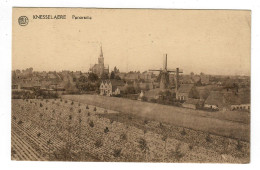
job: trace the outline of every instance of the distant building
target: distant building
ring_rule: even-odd
[[[211,91],[210,94],[206,100],[205,103],[204,107],[206,108],[218,110],[250,110],[250,93],[241,93],[227,92],[215,91]]]
[[[89,71],[96,74],[100,77],[104,74],[109,74],[109,68],[108,64],[106,67],[104,64],[104,59],[103,54],[102,47],[101,45],[101,50],[100,55],[98,59],[98,64],[96,64],[89,69]]]
[[[176,94],[176,99],[180,101],[185,101],[189,98],[199,98],[199,94],[194,84],[181,84],[181,85]]]
[[[102,82],[100,86],[100,95],[110,96],[115,95],[120,95],[122,88],[125,85],[123,81],[117,80],[110,80],[106,81],[102,81]]]
[[[200,75],[201,81],[202,86],[203,85],[207,85],[210,84],[210,80],[208,75]]]
[[[141,73],[139,72],[128,72],[130,73],[126,73],[124,77],[125,78],[121,77],[119,78],[123,79],[121,78],[125,79],[126,81],[130,81],[139,80],[140,78]]]

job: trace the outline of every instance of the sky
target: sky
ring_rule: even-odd
[[[121,72],[132,71],[145,71],[151,69],[159,69],[163,67],[163,55],[167,53],[168,57],[168,69],[174,69],[177,67],[181,68],[185,74],[189,74],[190,72],[223,75],[250,75],[251,27],[251,15],[250,11],[231,10],[168,10],[128,9],[98,9],[68,8],[13,8],[12,56],[12,69],[23,69],[31,67],[36,71],[59,71],[63,70],[80,71],[87,72],[90,66],[98,62],[98,58],[100,53],[100,45],[102,45],[105,64],[109,65],[110,71],[116,66]],[[66,19],[62,20],[48,19],[50,20],[38,19],[33,19],[33,15],[66,15]],[[18,23],[19,16],[27,16],[29,19],[28,25],[21,27]],[[92,19],[79,20],[72,19],[72,15],[79,16],[91,16]]]

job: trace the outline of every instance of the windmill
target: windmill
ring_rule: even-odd
[[[169,74],[171,73],[175,73],[175,89],[177,93],[179,82],[179,73],[183,73],[183,71],[178,68],[174,69],[176,70],[167,69],[167,54],[165,54],[165,56],[163,64],[163,69],[152,69],[148,71],[159,71],[161,75],[160,84],[160,89],[163,90],[164,90],[169,87],[168,86],[169,82],[168,83],[169,78]]]

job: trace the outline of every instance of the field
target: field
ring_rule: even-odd
[[[127,112],[119,112],[98,107],[86,101],[79,102],[75,100],[63,99],[52,99],[46,100],[34,99],[26,100],[16,99],[12,101],[12,131],[11,156],[12,160],[52,161],[108,161],[131,162],[208,162],[231,163],[248,163],[250,151],[248,142],[242,140],[234,139],[192,129],[173,125],[168,123],[150,119],[134,114]]]
[[[95,95],[66,95],[61,97],[65,99],[69,99],[81,102],[90,104],[104,108],[118,111],[120,112],[134,114],[151,120],[155,120],[161,122],[169,123],[176,126],[183,127],[206,132],[214,134],[228,137],[245,141],[250,141],[250,118],[249,113],[243,112],[235,112],[231,111],[221,112],[209,112],[198,110],[189,109],[177,107],[158,104],[152,103],[143,102],[135,100],[131,100],[122,98],[110,97]]]

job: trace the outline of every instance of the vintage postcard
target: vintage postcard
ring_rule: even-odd
[[[87,8],[13,8],[12,29],[12,104],[11,135],[11,159],[19,161],[74,161],[97,162],[144,162],[233,163],[250,163],[250,97],[251,11],[247,10],[185,10],[163,9],[109,9]]]

